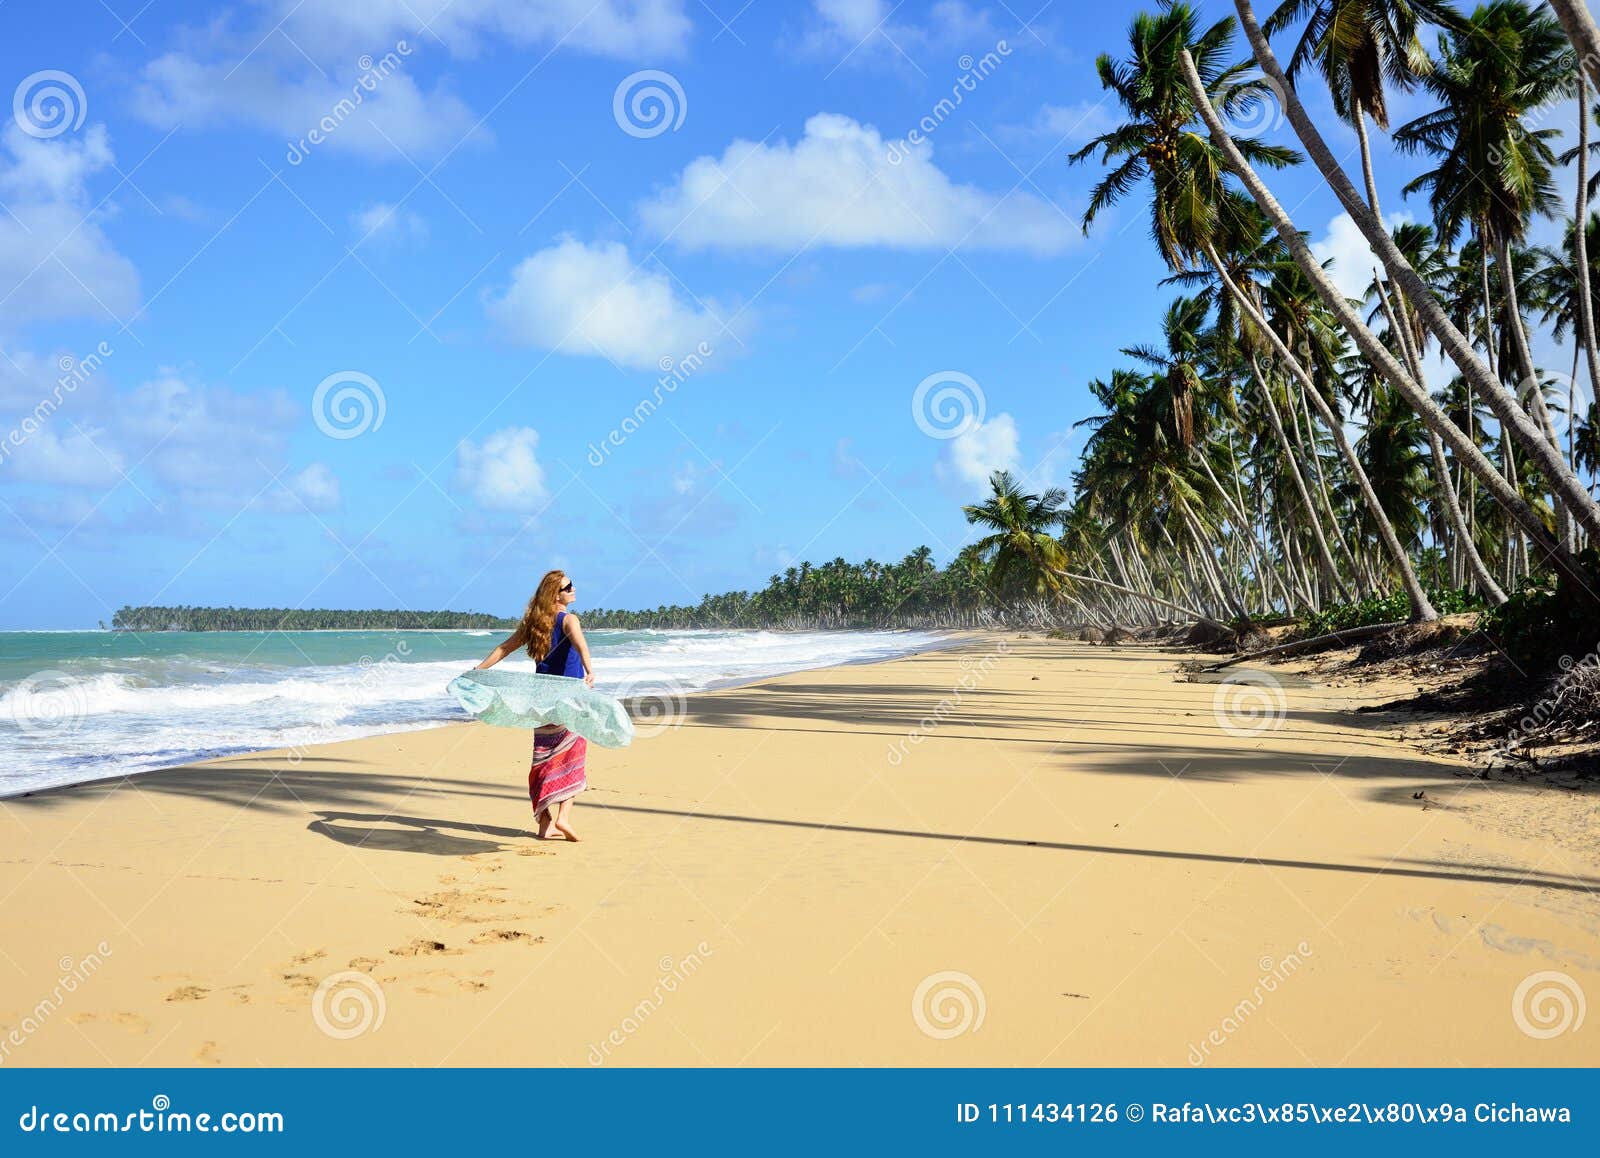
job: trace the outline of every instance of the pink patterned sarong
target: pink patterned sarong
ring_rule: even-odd
[[[587,741],[567,728],[546,732],[535,732],[533,753],[529,776],[529,793],[535,816],[582,792],[587,786],[585,772]]]

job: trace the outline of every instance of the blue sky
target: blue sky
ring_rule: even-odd
[[[578,578],[582,606],[652,606],[748,586],[803,558],[897,558],[924,542],[944,562],[969,538],[959,510],[994,466],[1015,467],[1037,484],[1066,483],[1091,403],[1083,383],[1119,364],[1118,347],[1154,338],[1165,297],[1140,198],[1106,215],[1088,239],[1076,226],[1098,166],[1069,168],[1064,155],[1112,121],[1091,66],[1097,51],[1121,52],[1135,4],[1006,4],[656,0],[267,1],[211,5],[68,2],[0,8],[2,79],[18,91],[0,141],[0,441],[52,402],[0,461],[0,627],[91,626],[124,602],[514,610],[550,565]],[[1273,179],[1281,200],[1331,255],[1349,251],[1330,200],[1304,169]],[[982,395],[982,424],[953,439],[912,412],[920,382],[923,398]],[[1379,144],[1389,204],[1416,162],[1392,160]],[[1396,99],[1396,124],[1424,106]],[[1354,134],[1333,125],[1334,144],[1353,150]]]

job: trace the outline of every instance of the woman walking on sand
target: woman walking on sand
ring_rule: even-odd
[[[479,670],[491,667],[513,652],[523,648],[538,662],[538,673],[582,680],[592,688],[594,677],[591,658],[578,616],[566,610],[575,602],[574,584],[562,570],[551,570],[543,576],[516,630],[478,665]],[[586,788],[585,767],[588,741],[563,726],[549,725],[536,728],[529,777],[529,793],[537,823],[537,838],[546,839],[552,827],[570,842],[580,839],[571,826],[570,817],[574,798]]]

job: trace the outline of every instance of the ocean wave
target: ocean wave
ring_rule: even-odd
[[[224,655],[84,656],[79,646],[53,659],[38,655],[31,678],[0,682],[0,740],[8,746],[7,768],[0,770],[0,795],[183,763],[229,753],[303,746],[423,727],[466,716],[445,690],[449,680],[477,663],[478,653],[399,659],[349,656],[348,649],[373,646],[373,638],[351,638],[344,662],[286,666],[251,662],[249,645],[240,640],[237,663]],[[668,690],[675,695],[786,672],[902,654],[934,643],[938,637],[928,633],[782,633],[766,631],[628,632],[591,631],[589,637],[599,687],[639,696]],[[42,695],[50,727],[30,727],[30,713],[39,712]],[[507,668],[529,670],[533,663],[524,656],[505,660]],[[477,631],[457,634],[465,651],[465,637],[495,634]],[[434,650],[455,650],[442,642]]]

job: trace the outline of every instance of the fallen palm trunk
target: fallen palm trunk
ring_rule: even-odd
[[[1288,655],[1321,647],[1360,640],[1384,633],[1407,625],[1405,620],[1350,628],[1276,646],[1266,649],[1237,656],[1201,669],[1207,671],[1214,671],[1243,662],[1263,658]]]

